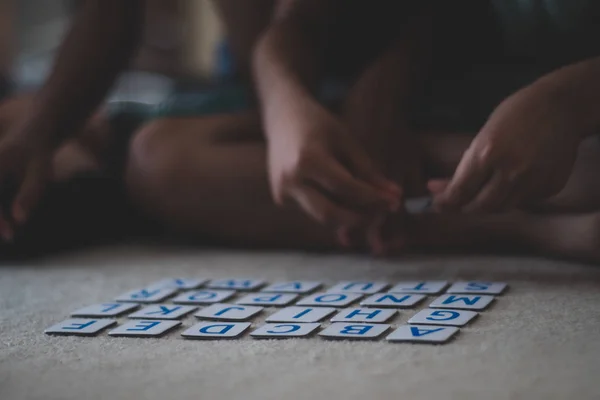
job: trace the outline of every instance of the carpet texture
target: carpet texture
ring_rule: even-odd
[[[600,399],[600,309],[600,268],[534,259],[417,257],[392,262],[341,256],[256,253],[155,248],[120,248],[82,253],[22,266],[0,266],[0,399],[152,399],[247,399],[404,399],[419,400],[446,399]],[[170,276],[223,277],[260,277],[271,281],[283,279],[310,279],[333,283],[339,280],[471,279],[507,281],[510,290],[449,344],[440,346],[396,344],[381,342],[331,342],[316,338],[300,340],[261,341],[246,338],[235,341],[187,341],[179,338],[180,329],[161,339],[110,338],[105,334],[95,338],[44,336],[43,329],[66,318],[76,308],[112,299],[121,293]],[[416,311],[403,311],[392,323],[403,323]],[[185,319],[185,327],[194,322],[192,317]]]

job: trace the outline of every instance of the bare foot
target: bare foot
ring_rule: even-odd
[[[432,250],[484,252],[525,252],[548,256],[600,263],[600,213],[573,215],[555,215],[529,214],[521,212],[513,212],[507,214],[489,215],[438,214],[434,213],[417,215],[412,218],[410,226],[410,245],[414,248]]]

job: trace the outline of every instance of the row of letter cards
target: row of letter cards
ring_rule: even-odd
[[[292,338],[309,337],[317,332],[321,337],[329,339],[380,339],[386,332],[388,341],[442,343],[449,340],[464,326],[478,316],[478,312],[488,307],[496,297],[490,294],[501,294],[505,289],[507,284],[495,282],[467,282],[454,284],[457,288],[435,298],[426,309],[419,311],[407,321],[407,325],[399,326],[390,333],[393,327],[389,323],[398,313],[398,309],[410,307],[422,301],[426,296],[418,293],[388,292],[359,293],[342,290],[354,282],[344,282],[330,288],[334,291],[313,293],[296,302],[297,293],[271,292],[245,294],[236,303],[224,303],[237,292],[220,293],[223,289],[205,290],[200,299],[196,299],[198,292],[186,292],[172,300],[176,304],[144,304],[150,303],[144,294],[136,303],[132,301],[133,292],[120,296],[116,302],[92,305],[73,312],[72,318],[55,325],[46,330],[46,334],[94,336],[110,327],[109,336],[150,337],[159,337],[181,326],[181,319],[192,314],[202,321],[182,331],[181,336],[188,339],[230,339],[239,337],[252,328],[251,319],[264,312],[264,306],[281,307],[266,318],[266,323],[250,332],[252,338]],[[411,288],[443,291],[438,282],[416,282]],[[143,289],[149,292],[155,301],[153,291],[166,291],[172,296],[178,289],[171,287]],[[302,282],[294,282],[290,289],[312,291],[319,287],[311,282],[311,290],[302,287]],[[118,326],[116,318],[128,315],[130,320]],[[362,298],[361,307],[348,307]],[[361,290],[373,290],[364,286],[371,283],[360,282]],[[160,295],[157,301],[164,301],[167,297]],[[325,320],[332,322],[327,326],[321,326]],[[197,309],[201,303],[207,307]],[[214,296],[206,298],[206,292]]]
[[[282,295],[269,303],[259,305],[285,306],[295,301],[301,296],[311,294],[324,287],[322,283],[313,281],[297,281],[277,282],[267,286],[265,281],[254,279],[225,279],[209,281],[198,279],[175,278],[158,282],[141,289],[134,290],[123,294],[117,297],[116,301],[122,302],[145,303],[160,303],[178,294],[173,300],[174,303],[185,304],[206,304],[223,302],[229,300],[238,293],[251,292],[277,293]],[[447,288],[446,293],[453,294],[475,294],[496,295],[501,293],[506,287],[506,283],[492,282],[457,282],[449,286],[447,281],[428,281],[422,282],[410,281],[400,282],[392,286],[386,282],[371,282],[343,281],[328,288],[320,293],[339,293],[363,295],[371,295],[385,292],[399,294],[432,295],[440,294]],[[344,304],[330,304],[334,306],[344,306]]]

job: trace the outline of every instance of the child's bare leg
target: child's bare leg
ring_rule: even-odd
[[[596,137],[590,137],[581,143],[576,161],[573,170],[565,188],[557,195],[539,204],[531,205],[528,209],[535,212],[566,213],[582,213],[600,211],[600,183],[597,183],[597,173],[600,169],[600,140]],[[468,147],[473,139],[473,135],[448,133],[419,133],[423,153],[428,170],[429,176],[440,178],[446,178],[452,175],[461,158],[463,153]]]
[[[436,214],[423,214],[412,218],[410,229],[411,246],[418,248],[436,251],[471,252],[481,253],[490,251],[508,253],[527,253],[552,257],[566,258],[597,262],[600,261],[600,213],[576,214],[534,214],[517,211],[505,214],[488,215]]]
[[[572,174],[564,190],[552,199],[531,207],[532,212],[514,212],[500,215],[432,214],[418,216],[413,219],[412,236],[414,244],[431,248],[472,249],[478,251],[494,249],[519,249],[549,255],[597,261],[600,260],[600,184],[597,180],[595,171],[600,167],[600,142],[594,137],[582,143]],[[472,139],[471,135],[439,134],[421,134],[423,151],[427,159],[427,164],[433,175],[439,177],[446,177],[452,174],[460,158]]]
[[[152,123],[141,130],[133,140],[127,174],[128,188],[133,199],[151,215],[157,218],[170,228],[200,238],[215,240],[234,245],[331,249],[336,245],[328,229],[315,224],[298,211],[290,209],[278,209],[273,203],[269,194],[265,163],[265,146],[260,137],[260,123],[257,115],[250,114],[191,119],[168,119]],[[410,227],[415,245],[436,249],[487,250],[497,248],[514,248],[552,255],[582,258],[600,259],[598,252],[600,217],[594,214],[570,216],[533,215],[519,212],[510,214],[475,216],[432,214],[413,218]],[[452,163],[451,157],[459,156],[470,139],[466,136],[445,136],[436,142],[437,135],[425,135],[422,142],[432,168],[441,171]],[[446,140],[444,148],[438,145]]]
[[[276,208],[270,196],[265,161],[265,145],[262,139],[259,116],[255,113],[242,114],[201,118],[187,118],[159,120],[146,126],[132,140],[126,178],[128,189],[133,200],[151,216],[157,218],[172,230],[185,233],[202,239],[215,240],[238,246],[262,246],[308,248],[333,248],[335,239],[328,229],[319,226],[308,219],[300,211]]]

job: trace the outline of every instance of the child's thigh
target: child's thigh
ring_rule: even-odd
[[[196,181],[202,177],[207,177],[211,174],[220,175],[230,170],[229,165],[235,165],[235,152],[221,151],[227,149],[233,149],[244,143],[253,143],[264,149],[260,126],[260,118],[256,112],[243,112],[236,114],[226,114],[203,117],[164,118],[153,121],[140,128],[132,137],[126,162],[125,176],[129,186],[136,191],[160,193],[178,183],[189,184],[190,180]],[[264,150],[262,161],[264,165]]]
[[[148,123],[139,129],[134,135],[133,143],[140,142],[145,144],[173,146],[201,145],[208,143],[231,143],[262,140],[262,134],[259,114],[255,111],[249,111],[232,114],[219,114],[210,116],[194,117],[170,117],[158,119]]]

